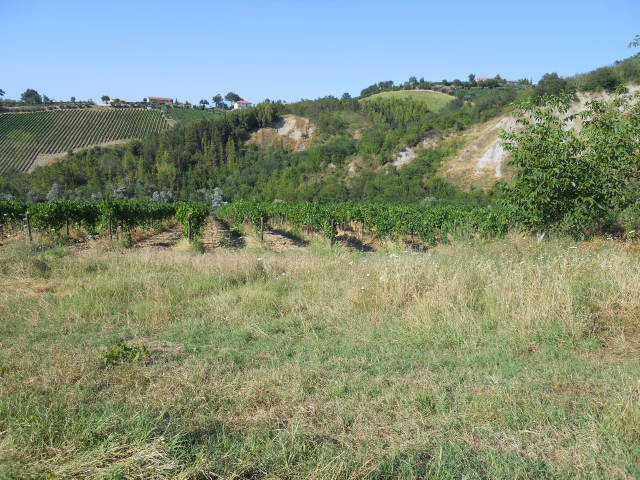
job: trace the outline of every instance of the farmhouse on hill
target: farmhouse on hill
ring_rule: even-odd
[[[153,103],[161,103],[167,105],[173,105],[173,99],[171,98],[157,97],[148,97],[148,102]]]
[[[235,102],[234,101],[233,109],[242,109],[247,108],[253,106],[252,102],[241,99]]]

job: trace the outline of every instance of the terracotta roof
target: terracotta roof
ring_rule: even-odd
[[[241,99],[242,100],[239,100],[235,103],[244,104],[252,104],[252,102]]]
[[[173,99],[172,98],[156,97],[148,97],[148,99],[150,102],[153,101],[173,101]]]

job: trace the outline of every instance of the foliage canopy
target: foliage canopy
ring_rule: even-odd
[[[586,110],[577,114],[568,114],[571,97],[567,94],[548,98],[540,105],[530,101],[521,104],[518,122],[521,128],[504,133],[505,147],[511,153],[517,173],[514,183],[504,188],[507,200],[517,211],[520,219],[526,226],[539,231],[546,231],[553,228],[565,229],[578,236],[587,235],[611,227],[618,213],[638,200],[638,176],[640,164],[640,104],[637,96],[620,93],[610,100],[594,100],[588,103]]]

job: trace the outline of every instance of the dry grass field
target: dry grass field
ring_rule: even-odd
[[[83,251],[14,241],[0,248],[0,478],[289,479],[445,479],[640,478],[640,256],[637,244],[604,241],[577,243],[558,238],[538,245],[534,240],[514,234],[505,240],[445,245],[418,254],[392,248],[363,254],[312,239],[306,247],[275,253],[253,237],[243,248],[218,248],[204,254],[157,248],[124,249],[108,245]]]

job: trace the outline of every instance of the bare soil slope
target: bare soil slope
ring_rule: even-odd
[[[508,165],[509,161],[509,154],[502,148],[500,136],[503,130],[510,130],[516,126],[515,117],[506,115],[491,120],[483,124],[477,125],[461,134],[462,145],[457,155],[445,163],[439,171],[439,175],[465,189],[475,188],[488,189],[498,180],[504,180],[508,181],[512,173]],[[579,92],[569,112],[571,115],[585,110],[588,103],[596,99],[611,99],[612,94],[605,92],[595,93]],[[628,87],[630,93],[634,93],[640,90],[640,86],[632,85]]]
[[[247,143],[255,143],[263,147],[267,147],[281,145],[286,149],[292,151],[302,151],[308,148],[312,143],[315,127],[309,119],[294,115],[284,115],[281,119],[277,120],[272,126],[260,129],[253,133]]]
[[[463,133],[460,137],[462,144],[457,155],[443,165],[439,174],[448,180],[466,189],[475,188],[488,188],[497,181],[509,176],[508,161],[508,154],[501,146],[500,136],[503,130],[511,129],[516,125],[515,118],[511,116],[502,116],[479,125],[475,126]]]

